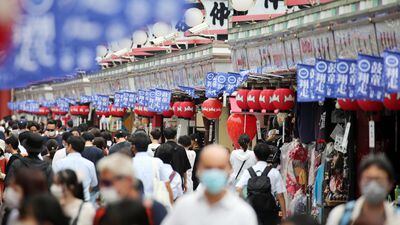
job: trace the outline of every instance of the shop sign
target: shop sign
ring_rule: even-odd
[[[336,97],[339,98],[353,99],[354,97],[356,78],[356,71],[357,61],[352,59],[337,59],[336,62],[336,84],[334,88]]]
[[[400,78],[399,74],[400,68],[400,52],[385,51],[383,55],[384,57],[384,70],[383,74],[384,74],[386,92],[391,93],[396,93],[400,92]]]
[[[211,34],[226,33],[228,28],[229,23],[228,19],[232,12],[233,11],[229,9],[229,4],[228,0],[202,0],[202,3],[204,7],[206,15],[205,16],[205,21],[209,26],[209,30],[206,32]]]
[[[332,33],[330,32],[321,33],[320,31],[315,31],[315,32],[307,34],[308,35],[300,38],[300,47],[302,58],[303,63],[310,64],[315,64],[315,59],[320,58],[328,60],[332,60],[336,59],[335,47]]]
[[[314,82],[315,72],[314,66],[302,64],[297,64],[297,100],[299,102],[310,102],[323,101],[324,99],[321,95],[317,95],[315,92],[315,86]]]
[[[357,61],[357,71],[356,90],[355,97],[359,99],[364,99],[378,101],[383,101],[385,92],[384,87],[384,80],[382,72],[383,72],[383,58],[367,55],[359,54]]]
[[[315,74],[314,81],[316,89],[315,92],[316,94],[331,98],[335,98],[335,86],[336,82],[335,73],[335,63],[331,61],[319,59],[316,60],[315,69]]]

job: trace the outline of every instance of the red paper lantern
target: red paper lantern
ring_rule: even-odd
[[[83,105],[81,106],[79,106],[79,115],[86,116],[88,116],[90,112],[90,110],[89,106]]]
[[[51,110],[54,115],[64,115],[68,113],[65,111],[60,111],[62,110],[58,107],[52,107]]]
[[[383,103],[378,101],[361,100],[357,100],[357,102],[360,108],[364,111],[371,112],[380,111],[384,109]]]
[[[125,110],[124,108],[120,108],[116,107],[113,105],[111,105],[110,108],[110,115],[116,117],[122,117],[124,116],[126,111]]]
[[[240,89],[237,91],[236,100],[238,107],[244,110],[250,109],[249,108],[247,101],[247,97],[249,92],[249,90],[244,89]]]
[[[210,99],[205,100],[202,105],[202,113],[206,118],[211,119],[218,119],[220,116],[222,112],[222,106],[221,102],[217,99],[213,98],[208,98]]]
[[[70,114],[75,116],[80,115],[79,110],[79,106],[70,106]]]
[[[50,112],[50,110],[46,107],[40,107],[38,112],[36,114],[40,116],[47,116]]]
[[[393,93],[386,95],[386,96],[383,103],[386,108],[390,110],[396,110],[394,111],[400,110],[400,93]]]
[[[173,108],[173,104],[171,102],[169,110],[165,111],[164,111],[160,114],[165,118],[171,118],[174,114]]]
[[[143,105],[142,110],[142,116],[147,117],[152,117],[156,115],[156,113],[154,112],[149,111],[148,108],[149,107],[144,107]]]
[[[180,113],[180,117],[188,119],[192,119],[196,112],[196,106],[193,102],[187,101],[183,102],[181,102],[180,107],[182,111]],[[179,112],[179,107],[178,110]]]
[[[238,140],[240,136],[240,135],[245,134],[249,135],[250,139],[252,140],[255,136],[257,132],[256,124],[257,120],[255,116],[253,115],[233,114],[228,118],[227,123],[227,132],[235,146],[235,148],[239,148]]]
[[[247,104],[249,107],[251,109],[255,111],[260,111],[262,108],[259,101],[261,90],[252,90],[248,92],[247,99]]]
[[[341,109],[345,111],[356,111],[360,109],[359,105],[358,105],[356,100],[348,99],[338,99],[338,103]]]
[[[275,110],[274,104],[271,102],[273,95],[273,94],[275,90],[269,89],[264,89],[266,90],[262,90],[260,94],[259,101],[261,108],[266,110],[271,111]]]
[[[173,105],[173,107],[174,115],[178,117],[181,117],[182,108],[181,106],[181,102],[175,102]]]
[[[275,90],[271,101],[276,109],[283,110],[289,110],[293,108],[294,106],[294,94],[293,90],[286,88],[280,88]]]

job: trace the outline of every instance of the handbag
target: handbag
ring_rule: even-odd
[[[166,187],[164,182],[160,180],[160,177],[158,168],[156,164],[156,161],[153,160],[152,167],[154,173],[153,182],[153,198],[159,202],[163,205],[168,209],[170,209],[172,206],[170,200],[169,194]]]

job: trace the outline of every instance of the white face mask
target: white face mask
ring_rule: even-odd
[[[112,141],[107,141],[107,146],[110,147],[111,147],[112,143]]]
[[[10,187],[6,189],[4,193],[4,201],[7,206],[14,209],[19,207],[22,198],[21,194],[14,190],[14,189]]]
[[[59,185],[53,184],[52,186],[51,184],[50,190],[52,195],[58,199],[61,199],[63,196],[63,190],[61,185]]]
[[[109,187],[105,187],[100,189],[100,194],[104,200],[106,204],[108,204],[116,202],[120,200],[121,199],[117,192],[114,188]]]

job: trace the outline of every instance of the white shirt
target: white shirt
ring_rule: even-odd
[[[80,153],[75,152],[73,153],[69,153],[66,158],[60,160],[52,164],[53,171],[56,173],[62,170],[69,169],[73,170],[77,174],[78,180],[82,182],[84,190],[84,196],[86,201],[90,201],[90,193],[89,188],[97,186],[98,182],[95,168],[94,164],[90,161],[82,157]]]
[[[52,161],[54,163],[66,157],[67,153],[66,155],[66,148],[61,148],[63,149],[60,149],[56,151]]]
[[[228,191],[226,195],[218,202],[212,205],[209,204],[204,194],[204,191],[198,191],[191,193],[184,196],[177,201],[172,210],[167,216],[161,225],[257,225],[257,217],[253,209],[245,202],[234,194]]]
[[[384,224],[381,225],[398,225],[400,220],[400,214],[396,213],[394,207],[392,206],[387,202],[384,203],[384,204],[386,220]],[[345,204],[336,207],[330,212],[326,225],[339,225],[340,223],[345,210]],[[351,221],[354,221],[360,216],[363,204],[364,204],[365,199],[361,196],[355,203],[353,211],[351,217]]]
[[[152,143],[148,145],[148,149],[147,151],[149,155],[149,156],[154,157],[154,151],[161,145],[158,143]]]
[[[195,151],[186,149],[186,153],[191,166],[191,170],[190,168],[187,172],[187,192],[192,192],[193,190],[193,180],[192,180],[194,164],[196,157],[196,153]]]
[[[269,179],[270,177],[271,187],[271,191],[273,195],[285,193],[286,191],[285,185],[283,181],[282,177],[278,170],[274,168],[272,168],[268,174]],[[247,169],[240,178],[236,185],[236,188],[242,188],[247,185],[248,181],[251,177]],[[267,162],[263,161],[259,161],[252,167],[258,176],[260,176],[264,170],[268,165]]]
[[[232,151],[230,159],[233,171],[231,175],[231,179],[234,183],[235,184],[240,178],[243,173],[249,168],[257,163],[257,160],[253,151],[249,150],[245,151],[241,150],[243,149],[240,149]],[[241,171],[239,175],[238,174],[241,167],[244,161],[246,161],[245,162]],[[235,181],[236,176],[237,176],[237,180]]]
[[[170,185],[173,192],[173,198],[174,200],[182,196],[183,195],[182,182],[181,176],[176,172],[175,171],[175,175],[172,180],[170,180],[171,176],[174,171],[171,165],[169,164],[163,164],[163,166],[165,170],[169,175],[170,173],[169,177]]]
[[[153,171],[153,169],[157,169],[160,177],[160,180],[165,182],[169,181],[169,175],[168,171],[164,168],[163,163],[159,158],[154,158],[149,156],[147,152],[138,152],[132,160],[135,176],[143,182],[145,196],[151,198],[153,193],[153,181],[155,177],[156,171]]]
[[[78,218],[77,219],[77,225],[92,225],[96,212],[95,208],[91,202],[87,202],[83,203],[81,211]],[[80,205],[81,207],[82,201],[83,200],[78,199],[68,204],[63,206],[63,210],[66,215],[71,218],[71,222],[72,221],[78,216]]]

